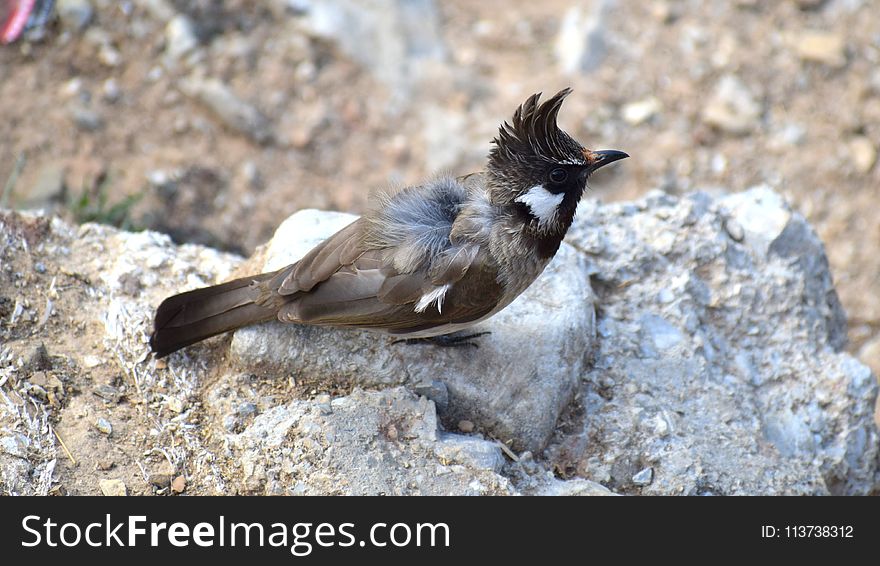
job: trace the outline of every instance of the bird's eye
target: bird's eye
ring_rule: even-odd
[[[550,172],[549,177],[550,181],[554,183],[559,184],[565,182],[568,177],[568,173],[565,169],[561,168],[555,168]]]

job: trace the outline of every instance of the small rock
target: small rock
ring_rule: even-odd
[[[332,413],[331,397],[327,394],[320,394],[315,399],[315,403],[318,408],[322,414],[327,415]]]
[[[177,61],[194,50],[198,45],[198,40],[195,33],[195,29],[190,19],[186,15],[178,14],[171,19],[166,26],[165,31],[165,42],[166,40],[165,54],[170,61]]]
[[[640,486],[649,485],[653,480],[653,468],[649,467],[643,469],[633,476],[632,480],[634,484]]]
[[[171,491],[174,493],[183,493],[186,488],[186,480],[183,475],[179,475],[172,480],[171,485]]]
[[[848,144],[848,149],[851,161],[858,172],[864,174],[869,172],[873,167],[877,159],[877,151],[871,140],[863,136],[859,136],[850,140]]]
[[[150,473],[149,478],[149,483],[158,488],[163,488],[168,487],[175,476],[170,464],[167,463],[160,468],[160,471]]]
[[[501,449],[497,443],[477,438],[448,433],[441,433],[439,440],[435,446],[434,450],[441,463],[445,465],[461,464],[470,466],[474,468],[491,470],[496,472],[500,471],[504,464],[504,459]]]
[[[624,105],[621,111],[622,118],[629,124],[633,126],[639,125],[648,121],[661,111],[662,106],[660,100],[653,96],[645,99]]]
[[[748,88],[740,79],[733,75],[726,75],[719,81],[713,94],[703,111],[703,119],[709,125],[727,133],[737,135],[746,135],[758,127],[761,114],[761,108]]]
[[[112,432],[112,427],[111,423],[107,420],[103,418],[98,418],[95,423],[95,427],[102,433],[109,436]]]
[[[100,490],[104,496],[127,496],[127,490],[123,481],[118,479],[103,479],[99,481]]]
[[[844,37],[835,33],[819,31],[806,31],[788,37],[789,43],[801,59],[805,61],[824,64],[834,68],[841,68],[846,65],[845,44]]]
[[[166,402],[168,409],[175,413],[179,414],[183,412],[185,408],[185,404],[183,400],[179,398],[175,397],[169,397]]]
[[[469,433],[473,432],[475,427],[474,423],[468,420],[460,420],[458,423],[458,428],[461,432],[465,433]]]
[[[103,384],[96,387],[93,391],[95,395],[109,402],[116,404],[122,399],[122,393],[118,389],[108,384]]]
[[[51,358],[45,345],[42,343],[34,349],[28,361],[28,366],[33,370],[49,370],[53,368],[53,364]]]
[[[117,80],[113,78],[109,78],[103,82],[101,93],[104,100],[110,103],[113,103],[118,101],[121,95],[121,91]]]
[[[209,108],[228,127],[247,136],[257,143],[264,144],[272,143],[275,137],[271,122],[256,108],[240,99],[231,91],[227,85],[216,79],[190,79],[180,82],[180,88],[185,94],[198,100]]]
[[[104,125],[104,120],[100,114],[93,110],[79,105],[73,105],[70,110],[70,115],[72,120],[78,129],[87,132],[93,132],[101,129]]]
[[[118,67],[122,62],[122,58],[121,54],[110,42],[100,44],[98,52],[98,60],[107,67]]]
[[[56,9],[63,27],[75,32],[79,32],[86,28],[92,21],[94,14],[94,10],[91,4],[88,0],[56,0]]]

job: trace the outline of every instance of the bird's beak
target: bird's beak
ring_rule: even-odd
[[[592,172],[604,166],[616,161],[629,157],[627,153],[615,150],[602,150],[596,151],[584,150],[584,155],[589,165],[589,171]]]

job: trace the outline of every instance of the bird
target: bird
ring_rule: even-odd
[[[158,358],[213,336],[253,324],[274,320],[284,323],[363,329],[381,332],[407,342],[423,340],[443,342],[502,310],[534,282],[557,252],[571,224],[590,175],[599,168],[630,156],[619,150],[589,150],[557,126],[560,107],[573,90],[567,88],[541,102],[541,93],[532,94],[516,109],[510,122],[504,120],[493,140],[484,171],[457,177],[441,174],[417,185],[372,194],[363,215],[316,246],[298,261],[277,271],[259,274],[170,296],[157,307],[149,346]]]

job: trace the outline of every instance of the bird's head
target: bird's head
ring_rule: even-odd
[[[530,96],[514,113],[512,123],[503,123],[490,153],[488,169],[491,198],[495,204],[514,206],[524,216],[530,228],[536,232],[561,237],[568,230],[590,174],[605,165],[629,156],[625,152],[612,150],[590,151],[557,126],[557,115],[565,98],[572,92],[568,87],[540,104],[540,93]]]

